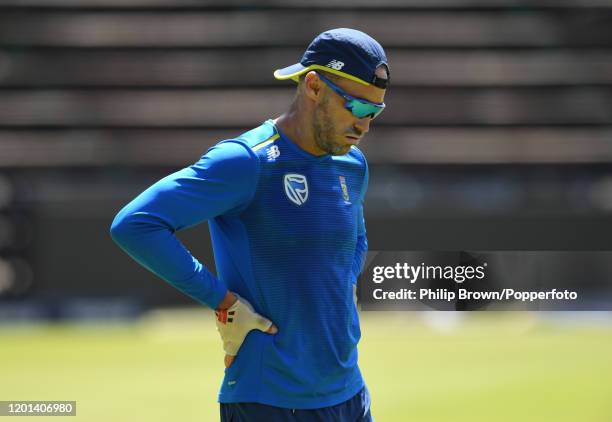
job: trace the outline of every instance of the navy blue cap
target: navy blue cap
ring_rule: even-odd
[[[304,53],[299,63],[274,71],[275,78],[281,80],[291,79],[298,82],[299,76],[311,70],[323,70],[355,81],[367,85],[372,85],[385,89],[389,82],[389,69],[385,53],[381,45],[373,38],[361,31],[345,28],[339,28],[326,31],[320,34],[313,40]],[[381,78],[376,75],[376,70],[381,64],[387,68],[387,78]]]

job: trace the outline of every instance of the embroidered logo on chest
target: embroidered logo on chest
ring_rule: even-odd
[[[278,147],[279,146],[273,145],[266,150],[267,158],[268,162],[275,161],[280,155],[280,151]]]
[[[339,176],[339,179],[343,197],[345,204],[351,204],[347,186],[345,177],[343,176]]]
[[[299,206],[301,206],[307,201],[309,192],[307,178],[303,175],[294,173],[284,174],[284,190],[287,197],[291,202]]]

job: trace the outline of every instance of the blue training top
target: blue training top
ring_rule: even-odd
[[[276,336],[253,330],[248,334],[232,365],[226,370],[219,396],[220,403],[257,402],[279,407],[305,409],[330,406],[348,400],[365,386],[357,364],[357,346],[360,336],[359,320],[353,297],[353,286],[362,268],[367,246],[363,216],[363,202],[368,180],[367,164],[363,155],[355,146],[344,156],[315,156],[304,151],[277,129],[271,119],[234,139],[216,144],[196,163],[162,179],[143,192],[118,213],[111,226],[112,238],[135,260],[192,298],[215,309],[229,289],[247,299],[257,312],[269,318],[280,329]],[[217,271],[216,278],[175,237],[174,232],[205,221],[209,222]]]

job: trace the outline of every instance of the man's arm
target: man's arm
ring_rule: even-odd
[[[223,307],[228,308],[236,301],[236,297],[228,291],[226,286],[205,268],[175,236],[175,232],[195,225],[204,221],[240,208],[250,201],[255,190],[259,171],[257,158],[244,146],[236,142],[224,142],[212,148],[196,163],[160,180],[140,194],[117,214],[111,226],[111,235],[115,242],[135,260],[182,292],[213,309]]]
[[[364,158],[365,168],[364,180],[360,194],[360,200],[357,224],[358,225],[357,232],[357,239],[354,257],[352,267],[352,281],[356,284],[359,276],[363,268],[365,261],[368,248],[368,243],[366,233],[364,214],[364,207],[365,193],[366,193],[369,180],[369,171]]]
[[[357,283],[357,280],[363,269],[368,248],[368,243],[367,238],[364,232],[363,234],[358,236],[352,268],[352,272],[353,276],[352,279],[353,283]]]

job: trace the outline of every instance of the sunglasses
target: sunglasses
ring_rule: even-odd
[[[344,104],[345,108],[349,110],[354,116],[361,119],[369,116],[372,119],[376,118],[385,108],[385,103],[375,103],[362,99],[354,97],[347,93],[318,72],[317,73],[318,77],[322,80],[335,92],[346,100]]]

